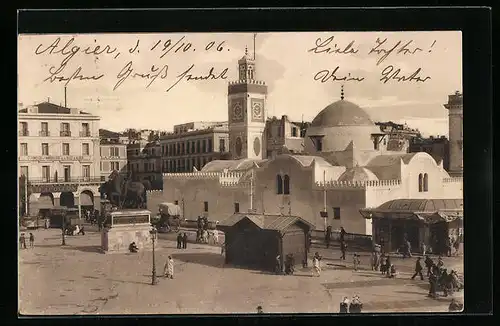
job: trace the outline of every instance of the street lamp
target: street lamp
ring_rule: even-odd
[[[156,267],[155,258],[155,244],[157,231],[155,227],[153,227],[150,231],[151,236],[152,240],[152,259],[153,257],[152,264],[152,278],[151,285],[156,285],[157,283]]]
[[[63,211],[61,214],[62,216],[62,245],[64,246],[66,245],[65,238],[65,230],[66,232],[65,228],[66,216],[66,212]]]

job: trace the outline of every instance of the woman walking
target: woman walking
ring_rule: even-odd
[[[174,273],[174,263],[172,257],[169,255],[164,267],[164,274],[166,278],[168,278],[173,279]]]

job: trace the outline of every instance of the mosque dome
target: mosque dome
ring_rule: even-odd
[[[356,166],[346,171],[340,176],[338,180],[341,181],[362,182],[367,181],[373,181],[378,180],[377,176],[371,171],[369,169],[362,167]]]
[[[344,100],[339,100],[329,105],[320,112],[313,120],[311,124],[312,127],[321,127],[325,128],[343,126],[373,126],[374,124],[367,113],[359,106],[351,102]]]

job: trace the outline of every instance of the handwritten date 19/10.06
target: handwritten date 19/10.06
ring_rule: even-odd
[[[172,51],[175,53],[185,53],[190,51],[192,52],[196,51],[196,49],[191,42],[184,42],[185,36],[182,36],[180,39],[176,40],[169,39],[165,41],[159,40],[149,49],[152,51],[158,50],[162,53],[160,57],[161,59],[166,55]],[[225,40],[217,44],[214,40],[205,45],[204,50],[207,51],[214,50],[220,52],[224,50],[224,46]]]

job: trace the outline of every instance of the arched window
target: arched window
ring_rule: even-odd
[[[423,191],[426,192],[428,191],[428,175],[429,174],[425,173],[423,179]]]
[[[283,186],[284,190],[283,193],[288,195],[289,193],[290,195],[290,179],[288,175],[285,175],[284,178],[283,182]]]
[[[277,175],[277,194],[283,194],[283,180],[281,175]]]
[[[423,175],[420,173],[418,177],[418,191],[421,192],[423,191]]]

